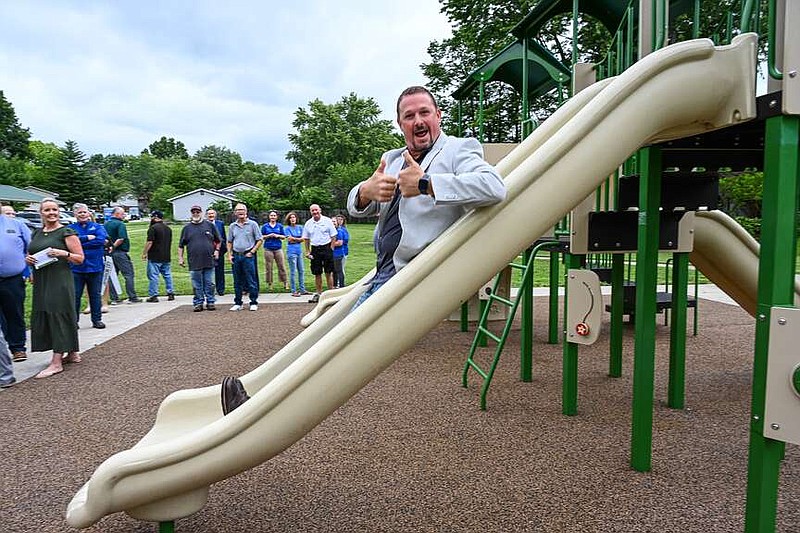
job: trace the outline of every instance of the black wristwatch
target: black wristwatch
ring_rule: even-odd
[[[418,186],[420,194],[427,195],[429,194],[430,176],[425,172],[418,182]]]

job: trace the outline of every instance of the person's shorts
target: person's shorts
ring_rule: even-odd
[[[313,275],[321,275],[323,272],[328,273],[334,273],[333,251],[329,245],[321,245],[319,246],[312,246],[311,249],[312,258],[310,262],[311,266],[311,271]]]

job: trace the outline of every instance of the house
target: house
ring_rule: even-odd
[[[247,191],[260,191],[260,188],[243,182],[240,182],[218,190],[218,192],[233,195],[235,194],[235,192],[244,190]]]
[[[32,186],[26,186],[25,190],[37,196],[40,200],[33,201],[27,206],[26,206],[25,210],[38,211],[39,207],[39,201],[44,198],[51,198],[55,199],[57,204],[63,208],[65,206],[65,202],[58,200],[59,194],[38,187]]]
[[[190,208],[194,205],[198,205],[205,211],[213,203],[222,200],[232,203],[234,199],[232,193],[227,194],[219,191],[204,188],[200,188],[168,199],[173,208],[173,218],[177,221],[186,221],[190,219]]]
[[[29,202],[34,203],[38,208],[38,202],[43,198],[49,196],[37,193],[27,189],[22,189],[9,185],[0,185],[0,200],[11,202]]]

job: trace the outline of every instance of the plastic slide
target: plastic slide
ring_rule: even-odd
[[[100,465],[67,507],[67,522],[74,527],[87,527],[109,513],[124,511],[133,517],[153,521],[173,520],[197,511],[204,505],[210,485],[262,463],[292,445],[345,402],[472,295],[486,281],[588,195],[631,154],[644,144],[697,134],[755,116],[756,35],[748,34],[736,38],[731,45],[716,48],[706,39],[672,45],[644,58],[617,78],[595,90],[580,92],[562,113],[556,113],[499,165],[508,186],[508,198],[500,204],[472,211],[458,221],[355,312],[348,313],[360,290],[347,291],[338,302],[265,363],[241,378],[253,398],[228,416],[222,417],[218,386],[174,392],[161,404],[153,428],[132,448],[115,454]]]
[[[738,303],[744,309],[754,317],[756,313],[760,245],[741,225],[721,211],[696,212],[695,223],[694,248],[690,255],[690,260],[704,275]],[[800,306],[800,283],[795,282],[795,304]]]

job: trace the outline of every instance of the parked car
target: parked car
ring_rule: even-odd
[[[62,209],[59,216],[61,224],[68,225],[77,222],[77,220],[72,211],[68,211]]]
[[[17,218],[22,219],[30,229],[37,229],[42,227],[43,225],[40,213],[35,211],[22,211],[17,214]]]

